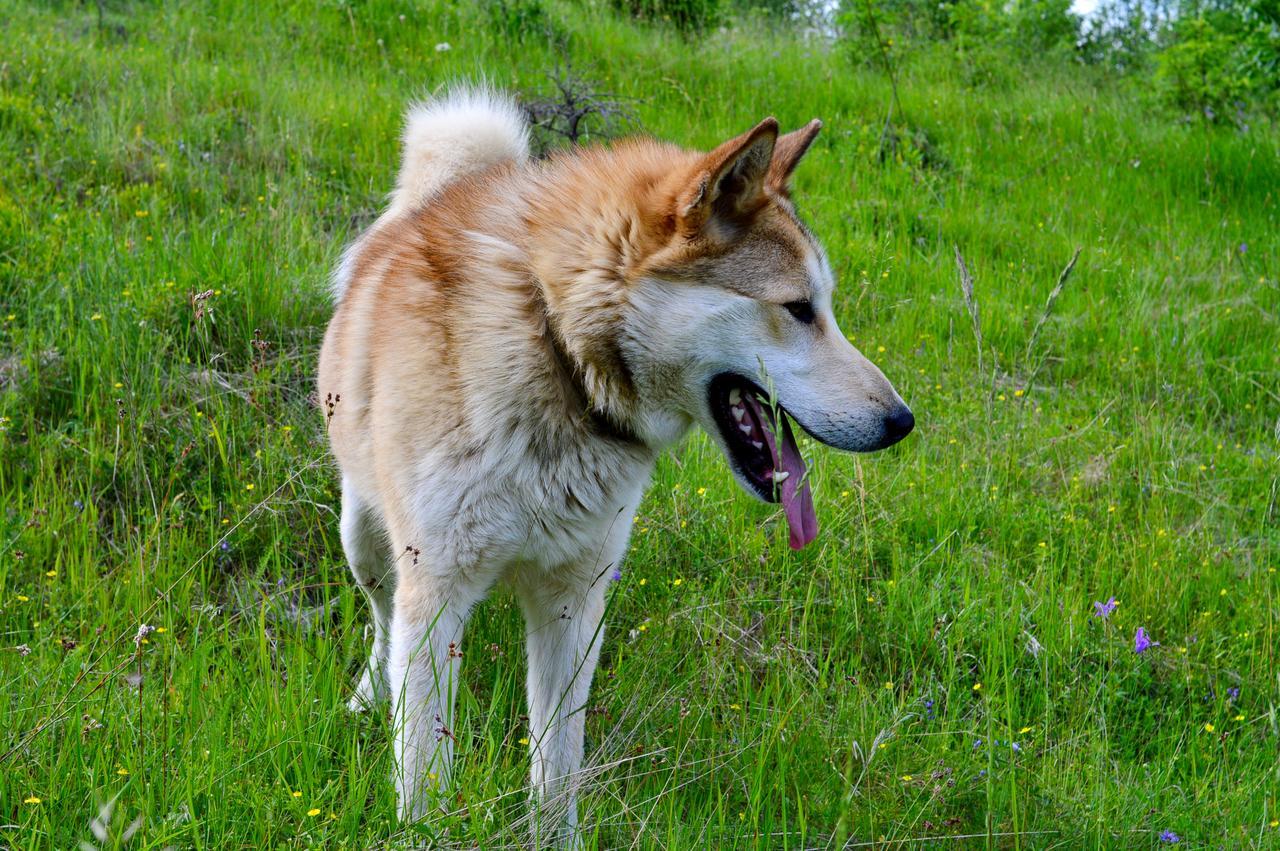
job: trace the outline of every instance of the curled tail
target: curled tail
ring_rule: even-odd
[[[449,183],[461,177],[507,161],[523,162],[529,158],[529,131],[525,115],[510,96],[482,86],[456,86],[440,97],[413,104],[408,111],[403,134],[403,158],[395,190],[391,193],[389,207],[378,222],[399,215],[422,205]],[[331,284],[335,304],[343,299],[365,240],[364,235],[347,247],[332,275]],[[376,222],[366,235],[379,227]]]
[[[460,177],[506,161],[525,161],[529,155],[529,130],[524,114],[509,96],[484,87],[458,87],[441,97],[413,105],[408,112],[403,137],[403,160],[388,212],[395,215],[421,205],[447,184]]]

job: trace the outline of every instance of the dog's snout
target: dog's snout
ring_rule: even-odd
[[[890,446],[900,441],[914,429],[915,421],[914,415],[906,405],[901,405],[884,418],[884,447]]]

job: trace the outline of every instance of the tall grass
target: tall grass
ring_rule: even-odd
[[[543,4],[578,67],[635,106],[649,133],[707,147],[774,113],[788,129],[819,115],[827,126],[797,175],[797,201],[833,257],[842,327],[896,384],[920,422],[911,439],[881,456],[849,457],[809,445],[823,534],[811,549],[789,553],[780,517],[739,492],[712,443],[699,434],[660,464],[611,601],[603,658],[587,713],[591,779],[582,805],[592,847],[1152,847],[1168,829],[1196,847],[1268,848],[1280,841],[1277,697],[1280,435],[1280,138],[1270,126],[1242,132],[1169,121],[1137,93],[1065,64],[1037,64],[977,85],[958,58],[923,54],[899,70],[898,142],[883,155],[889,82],[825,41],[740,25],[694,39],[618,17],[603,4]],[[364,606],[348,578],[335,527],[336,484],[310,379],[328,307],[324,280],[343,243],[375,216],[392,181],[403,104],[462,76],[529,91],[543,85],[558,48],[455,2],[30,4],[0,3],[0,719],[0,846],[62,850],[82,841],[133,848],[511,846],[527,837],[522,627],[517,609],[501,594],[480,608],[464,643],[458,784],[451,813],[423,826],[395,824],[388,720],[343,709],[364,651]],[[964,256],[982,327],[977,340],[954,258]],[[1105,620],[1092,607],[1114,595],[1120,606]],[[1137,626],[1160,644],[1135,654]],[[1077,247],[1077,264],[1057,295],[1050,295]]]

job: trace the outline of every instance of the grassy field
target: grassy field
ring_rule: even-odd
[[[597,3],[547,6],[578,68],[635,103],[644,131],[707,147],[773,113],[787,129],[819,115],[827,126],[797,177],[799,203],[833,257],[842,327],[895,383],[919,419],[916,434],[885,454],[855,457],[808,445],[823,531],[816,545],[793,555],[780,516],[739,491],[713,444],[699,433],[660,464],[610,601],[609,626],[587,726],[589,760],[599,770],[582,803],[591,848],[1149,848],[1177,833],[1183,848],[1280,848],[1280,131],[1263,119],[1246,132],[1187,123],[1154,107],[1143,89],[1067,65],[1006,66],[994,77],[965,55],[915,56],[900,69],[899,142],[881,156],[890,83],[835,44],[747,25],[692,40],[618,19]],[[365,652],[364,602],[349,581],[336,530],[337,483],[310,384],[328,307],[324,280],[342,245],[375,215],[394,177],[400,116],[408,98],[480,73],[513,90],[544,90],[554,51],[465,3],[389,0],[348,3],[28,4],[0,1],[0,848],[231,848],[515,846],[526,836],[523,628],[516,606],[500,594],[479,610],[466,640],[456,808],[430,825],[396,824],[388,720],[343,709]],[[981,341],[960,291],[956,249],[971,269]],[[1076,248],[1083,251],[1055,301],[1050,294]],[[1134,652],[1140,626],[1156,645]],[[1119,601],[1104,619],[1093,603]]]

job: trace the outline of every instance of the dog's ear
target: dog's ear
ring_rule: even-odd
[[[714,223],[733,227],[759,209],[765,202],[764,190],[765,182],[773,157],[778,128],[778,122],[770,116],[751,130],[722,144],[702,158],[676,200],[676,212],[683,229],[688,233],[700,231]]]
[[[777,139],[768,171],[766,183],[771,190],[783,194],[788,194],[791,174],[807,151],[823,126],[821,121],[815,118],[802,128],[783,135]]]

